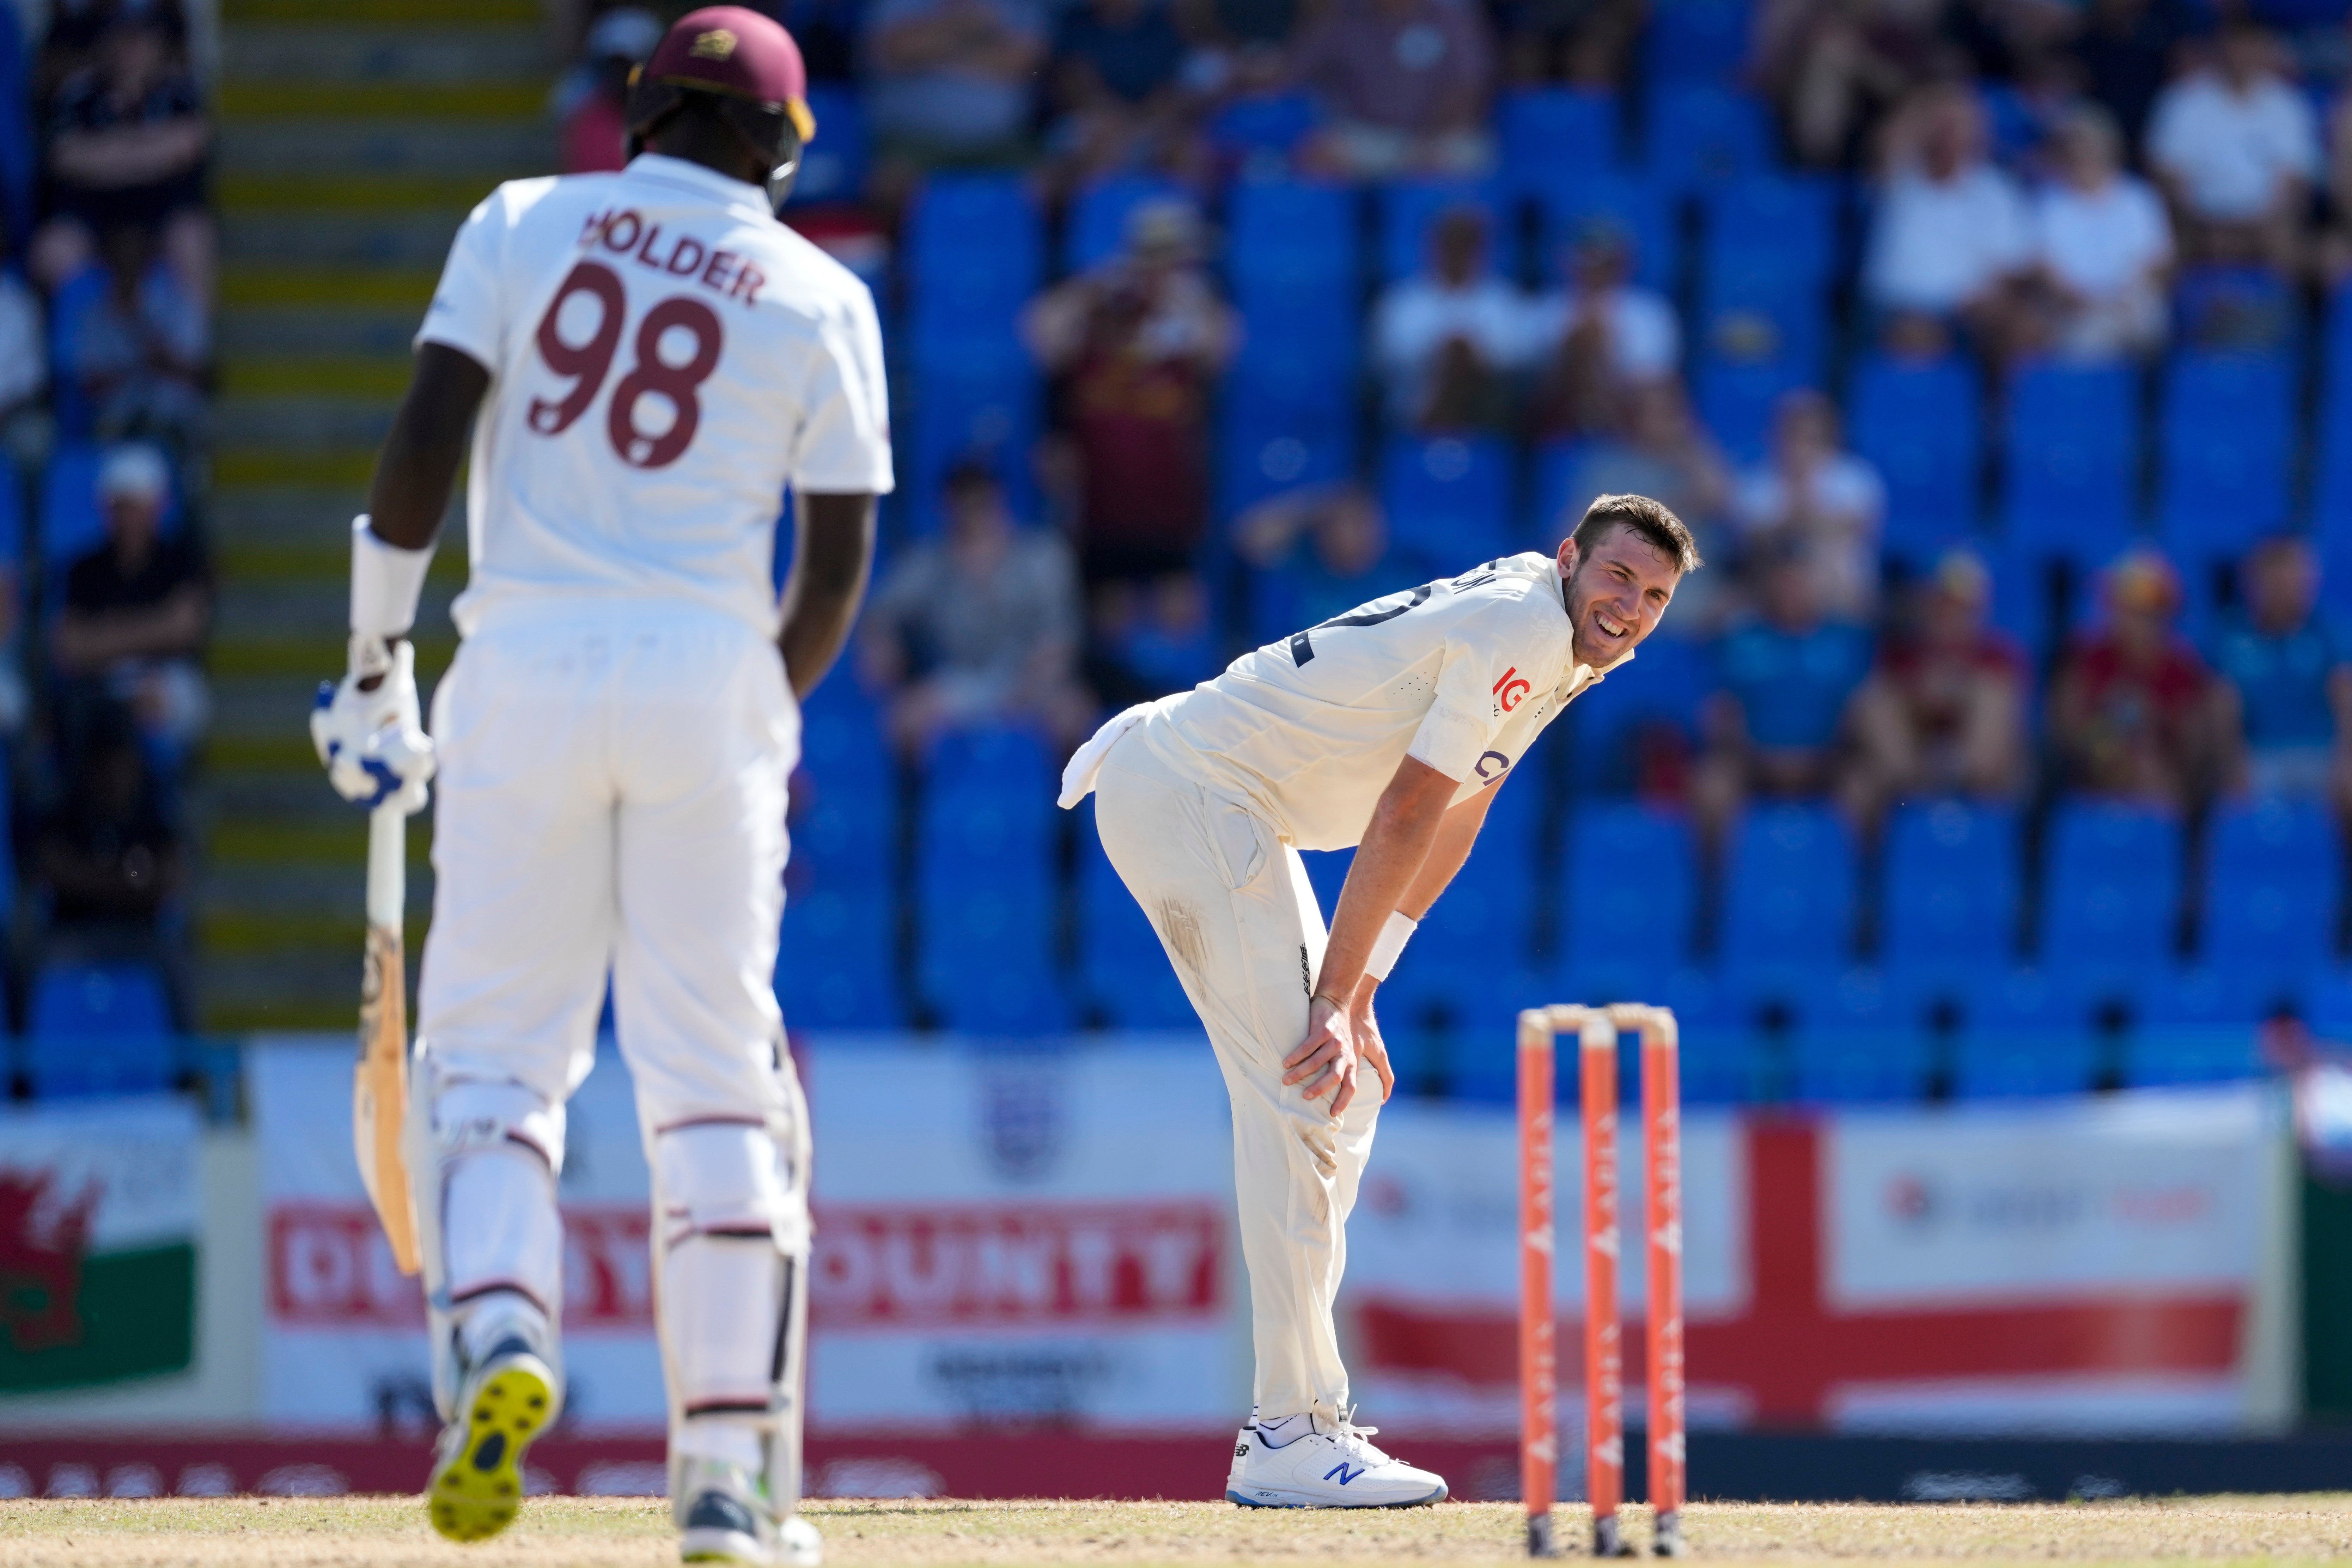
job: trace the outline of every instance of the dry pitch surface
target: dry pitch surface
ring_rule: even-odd
[[[1517,1563],[1523,1518],[1513,1504],[1465,1504],[1395,1513],[1267,1513],[1208,1503],[966,1502],[960,1501],[813,1503],[833,1563],[948,1568],[953,1565],[1100,1564],[1109,1568],[1307,1563],[1483,1564]],[[0,1568],[198,1568],[316,1564],[342,1568],[471,1564],[478,1568],[650,1568],[677,1563],[664,1504],[629,1500],[534,1499],[521,1521],[496,1542],[459,1548],[430,1535],[416,1499],[0,1502]],[[1694,1505],[1687,1531],[1702,1562],[1870,1560],[1970,1563],[2313,1562],[2352,1555],[2352,1496],[2123,1500],[2052,1505]],[[1582,1540],[1581,1512],[1563,1508],[1559,1523]],[[1646,1538],[1646,1520],[1634,1510],[1635,1537]]]

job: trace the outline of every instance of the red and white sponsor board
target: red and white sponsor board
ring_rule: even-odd
[[[2290,1350],[2284,1289],[2291,1261],[2283,1108],[2265,1089],[2242,1088],[1920,1110],[1850,1111],[1811,1117],[1694,1111],[1685,1124],[1685,1283],[1691,1424],[1901,1432],[2221,1433],[2267,1429],[2285,1415]],[[1369,1413],[1419,1429],[1505,1434],[1516,1426],[1516,1124],[1507,1111],[1409,1103],[1387,1110],[1351,1233],[1347,1294],[1358,1394]],[[1571,1118],[1562,1118],[1556,1162],[1563,1235],[1555,1278],[1565,1345],[1580,1344],[1581,1151]],[[1645,1248],[1628,1245],[1621,1257],[1629,1337],[1637,1336]],[[1630,1135],[1621,1154],[1627,1230],[1639,1224],[1640,1144]],[[1581,1378],[1579,1358],[1562,1356],[1563,1381]]]
[[[1118,1044],[1024,1055],[892,1042],[820,1046],[803,1060],[815,1128],[816,1245],[812,1269],[811,1428],[948,1433],[997,1421],[1158,1431],[1229,1426],[1247,1400],[1246,1340],[1235,1329],[1245,1304],[1233,1235],[1229,1118],[1214,1063],[1202,1043]],[[261,1409],[272,1427],[411,1432],[429,1425],[429,1374],[420,1285],[398,1274],[358,1180],[351,1147],[349,1048],[309,1040],[256,1044],[247,1063],[263,1160],[268,1344]],[[656,1431],[665,1418],[648,1274],[647,1177],[626,1069],[607,1053],[571,1102],[562,1197],[566,1231],[564,1332],[569,1417],[583,1436]]]

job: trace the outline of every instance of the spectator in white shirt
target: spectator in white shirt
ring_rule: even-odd
[[[1766,464],[1742,476],[1733,497],[1733,514],[1746,552],[1793,549],[1814,580],[1814,597],[1832,618],[1868,625],[1876,607],[1879,584],[1879,543],[1885,506],[1885,487],[1874,465],[1843,448],[1839,416],[1833,405],[1819,392],[1800,389],[1782,397],[1777,412],[1772,451]]]
[[[1385,385],[1391,416],[1399,425],[1428,431],[1456,431],[1498,426],[1507,412],[1510,375],[1526,363],[1526,304],[1520,291],[1489,268],[1486,217],[1474,207],[1448,209],[1431,228],[1428,265],[1422,274],[1389,286],[1378,304],[1373,326],[1374,355]]]
[[[2188,252],[2197,260],[2232,261],[2265,258],[2284,268],[2294,261],[2300,216],[2322,165],[2316,121],[2310,104],[2275,68],[2273,42],[2260,27],[2238,22],[2224,29],[2211,64],[2174,81],[2157,100],[2147,136],[2147,161],[2171,198]]]
[[[1982,108],[1966,88],[1947,84],[1925,89],[1889,124],[1877,214],[1869,237],[1863,283],[1866,300],[1885,318],[1924,315],[1966,328],[1991,358],[2006,353],[2013,317],[2013,284],[2032,258],[2024,201],[2011,178],[1986,159],[1988,134]]]
[[[1597,219],[1581,226],[1564,259],[1568,287],[1538,300],[1528,313],[1528,339],[1547,363],[1536,399],[1535,426],[1541,436],[1595,434],[1620,426],[1630,394],[1677,374],[1682,352],[1680,326],[1673,307],[1662,295],[1633,281],[1635,257],[1629,235],[1611,220]]]
[[[2144,182],[2121,171],[2121,133],[2105,110],[2084,105],[2071,111],[2053,140],[2053,179],[2032,198],[2032,225],[2045,344],[2062,355],[2079,360],[2107,360],[2149,353],[2162,346],[2167,326],[2165,283],[2173,258],[2170,226],[2160,199]]]

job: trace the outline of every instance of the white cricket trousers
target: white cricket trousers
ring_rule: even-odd
[[[799,716],[775,646],[723,613],[683,603],[552,602],[502,610],[467,639],[434,699],[436,908],[423,958],[418,1019],[421,1111],[428,1117],[436,1170],[414,1172],[433,1238],[437,1353],[446,1328],[465,1335],[468,1300],[522,1296],[552,1319],[560,1313],[562,1235],[556,1211],[566,1100],[589,1071],[608,971],[620,1047],[631,1070],[655,1192],[656,1286],[675,1415],[767,1408],[776,1352],[778,1252],[805,1254],[806,1125],[772,984],[783,898],[788,777],[799,752]],[[720,1260],[692,1262],[708,1282],[682,1291],[669,1275],[707,1251]]]
[[[1240,1237],[1250,1281],[1255,1366],[1255,1397],[1261,1417],[1270,1421],[1309,1411],[1328,1424],[1351,1406],[1333,1314],[1345,1262],[1345,1228],[1370,1150],[1381,1099],[1378,1078],[1366,1068],[1353,1102],[1338,1120],[1297,1086],[1285,1087],[1283,1060],[1306,1038],[1313,979],[1323,959],[1327,931],[1299,855],[1253,809],[1193,782],[1169,758],[1181,756],[1181,742],[1159,733],[1166,721],[1154,716],[1118,742],[1108,753],[1096,784],[1097,830],[1109,860],[1153,924],[1211,1040],[1228,1089],[1232,1111]]]

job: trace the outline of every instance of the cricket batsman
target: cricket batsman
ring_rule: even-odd
[[[312,721],[334,786],[355,802],[422,807],[437,768],[436,896],[423,963],[406,1146],[443,1432],[428,1489],[429,1515],[443,1536],[477,1541],[509,1523],[520,1496],[523,1448],[560,1414],[562,1236],[557,1203],[568,1098],[588,1072],[607,974],[653,1181],[652,1274],[669,1406],[670,1496],[686,1562],[815,1563],[822,1543],[797,1511],[811,1135],[772,984],[782,905],[787,780],[800,747],[798,704],[835,661],[866,587],[877,496],[893,485],[881,342],[866,287],[776,217],[813,125],[801,53],[782,26],[747,8],[694,10],[672,26],[631,89],[625,170],[503,184],[473,211],[457,237],[416,342],[414,374],[354,528],[349,673]],[[421,731],[408,631],[470,427],[469,584],[453,609],[463,645]],[[787,485],[798,495],[795,551],[781,602],[772,584],[775,519]]]
[[[1553,556],[1526,552],[1386,597],[1246,655],[1198,689],[1122,712],[1079,749],[1064,774],[1062,806],[1096,794],[1098,833],[1110,861],[1153,924],[1210,1037],[1231,1096],[1241,1237],[1252,1290],[1255,1410],[1238,1436],[1225,1495],[1255,1507],[1407,1507],[1444,1500],[1444,1479],[1384,1454],[1356,1424],[1332,1312],[1345,1262],[1345,1228],[1392,1079],[1372,1000],[1413,930],[1467,858],[1496,791],[1561,709],[1627,658],[1658,624],[1685,574],[1701,565],[1690,531],[1665,506],[1639,495],[1598,498]],[[1298,850],[1357,849],[1327,935]]]

